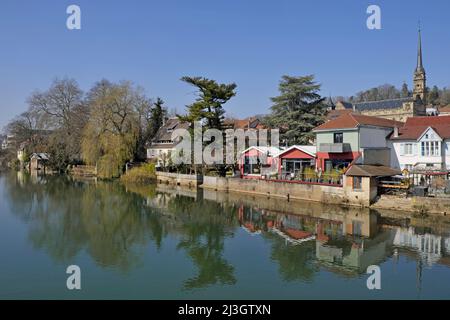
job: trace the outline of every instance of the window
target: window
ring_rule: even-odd
[[[406,143],[404,144],[403,145],[403,150],[402,148],[403,155],[413,155],[415,154],[414,150],[414,146],[416,146],[412,143]]]
[[[352,221],[352,232],[354,236],[361,236],[362,234],[362,222],[360,221]]]
[[[337,132],[339,133],[334,133],[334,143],[343,143],[343,133],[341,132]]]
[[[421,155],[424,156],[439,156],[441,155],[440,146],[440,142],[438,141],[424,141],[422,142],[421,143]]]
[[[353,177],[353,190],[361,190],[362,188],[362,177]]]

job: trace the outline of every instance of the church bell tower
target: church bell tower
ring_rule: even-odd
[[[414,74],[414,81],[413,79],[414,84],[413,95],[414,99],[420,101],[424,104],[426,103],[426,75],[425,70],[423,66],[422,56],[421,35],[421,31],[419,27],[418,38],[418,44],[417,61],[417,65]]]

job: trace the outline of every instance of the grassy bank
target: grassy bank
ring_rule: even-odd
[[[141,166],[130,169],[127,173],[121,176],[121,181],[125,182],[126,183],[150,183],[155,181],[156,179],[155,168],[155,164],[151,163],[153,164],[145,164]]]

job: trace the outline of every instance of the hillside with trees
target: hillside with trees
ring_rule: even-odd
[[[335,100],[344,101],[354,103],[364,102],[371,101],[377,101],[391,99],[396,99],[401,98],[412,97],[412,91],[408,87],[407,83],[403,83],[400,89],[391,84],[384,84],[370,89],[357,92],[355,95],[349,97],[337,96],[336,95]],[[427,103],[435,105],[445,105],[450,104],[450,87],[439,88],[436,86],[429,88],[427,86]]]

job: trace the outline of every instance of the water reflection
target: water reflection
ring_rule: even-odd
[[[149,244],[154,244],[158,249],[162,249],[167,238],[176,241],[176,250],[188,258],[194,267],[194,276],[184,280],[182,289],[189,290],[216,285],[232,285],[237,283],[235,265],[226,259],[224,254],[226,241],[236,237],[241,241],[263,241],[269,244],[271,260],[276,263],[280,277],[285,281],[313,281],[315,275],[323,269],[345,277],[356,277],[364,274],[369,265],[378,264],[389,258],[397,259],[401,255],[406,255],[417,260],[419,279],[422,266],[431,266],[435,264],[450,265],[450,229],[441,223],[437,227],[433,225],[422,225],[416,220],[382,216],[375,211],[307,203],[302,204],[237,194],[230,194],[168,187],[163,185],[149,186],[123,185],[119,183],[87,181],[76,181],[67,177],[33,176],[20,173],[2,177],[11,211],[29,225],[28,238],[35,248],[46,251],[56,262],[69,263],[79,254],[86,253],[100,266],[109,267],[128,273],[143,263],[143,257]],[[237,236],[242,232],[252,237]]]

